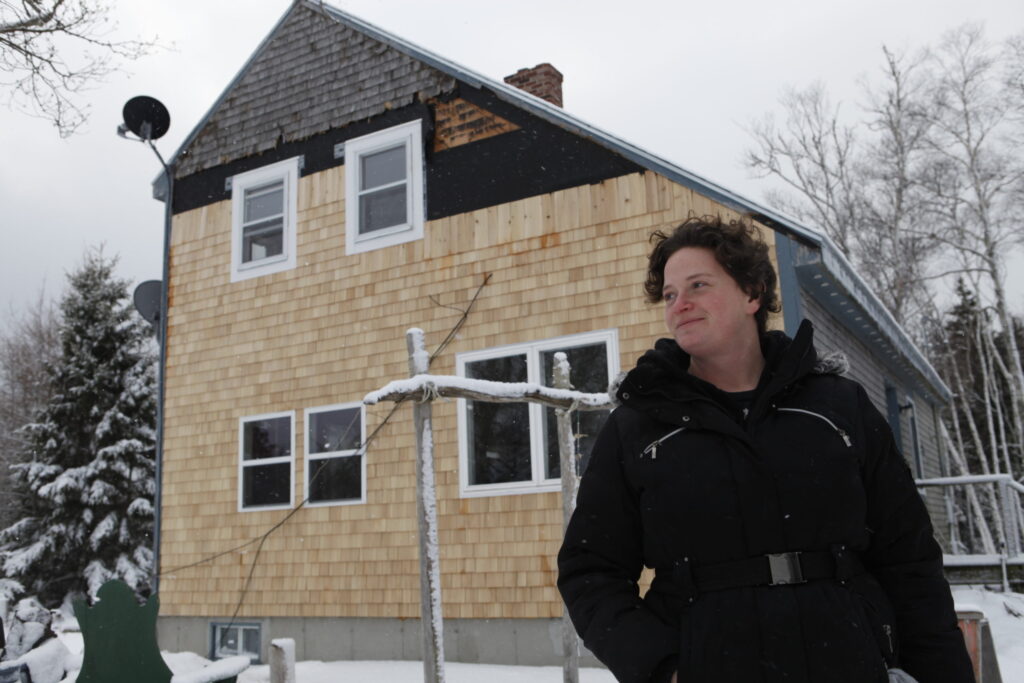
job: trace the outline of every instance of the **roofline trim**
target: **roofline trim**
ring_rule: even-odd
[[[301,0],[306,6],[322,11],[343,23],[399,50],[474,87],[486,87],[502,100],[524,109],[570,132],[584,137],[613,151],[638,164],[683,185],[696,189],[710,198],[732,208],[778,224],[785,231],[821,250],[826,267],[833,272],[854,299],[875,316],[880,330],[899,348],[906,352],[911,361],[926,378],[935,383],[940,394],[949,395],[949,390],[929,362],[911,340],[829,237],[776,210],[758,204],[653,153],[636,146],[585,121],[557,106],[511,85],[489,78],[396,36],[330,5],[310,0]]]
[[[285,11],[270,31],[266,35],[207,111],[178,147],[172,156],[169,165],[175,167],[182,153],[192,144],[209,121],[214,113],[224,102],[252,65],[267,47],[274,36],[303,0],[296,0]],[[156,186],[163,174],[162,172],[153,182],[155,197]]]

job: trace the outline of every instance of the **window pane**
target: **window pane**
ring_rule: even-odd
[[[360,499],[362,494],[362,456],[342,456],[328,459],[311,460],[309,464],[309,498],[311,502],[321,502]]]
[[[242,628],[243,642],[243,647],[240,654],[248,654],[254,659],[259,659],[260,651],[260,637],[259,630],[255,628]]]
[[[291,418],[287,416],[249,421],[243,425],[243,460],[251,460],[280,457],[287,457],[291,455]]]
[[[280,218],[244,228],[242,240],[242,263],[248,263],[283,254],[283,220]]]
[[[607,355],[606,344],[602,343],[564,349],[552,349],[541,353],[545,386],[553,386],[554,356],[559,351],[566,353],[570,366],[570,383],[575,390],[591,393],[605,392],[608,387]],[[575,411],[572,415],[572,429],[578,454],[584,459],[588,457],[597,435],[610,411]],[[554,408],[546,408],[544,412],[544,433],[546,465],[545,469],[547,478],[560,477],[560,466],[556,416]]]
[[[479,401],[467,401],[468,440],[470,451],[469,481],[471,485],[532,480],[530,451],[529,412],[527,403],[491,403]],[[471,362],[466,364],[466,374],[467,378],[514,382],[527,382],[527,360],[524,354]]]
[[[404,144],[390,149],[360,156],[360,190],[367,190],[405,180],[406,176],[406,149]]]
[[[406,184],[397,186],[361,195],[359,199],[359,209],[360,213],[359,232],[363,234],[390,227],[407,223]]]
[[[309,453],[314,454],[359,449],[361,439],[360,408],[350,408],[312,413],[309,417]]]
[[[232,656],[238,653],[238,627],[217,627],[217,636],[216,654],[219,656]]]
[[[247,466],[243,468],[243,506],[286,505],[290,500],[290,479],[291,463],[281,463],[279,464]]]
[[[284,182],[279,180],[273,183],[259,187],[246,190],[245,194],[244,215],[243,222],[247,223],[265,218],[282,214],[284,209],[283,200]]]

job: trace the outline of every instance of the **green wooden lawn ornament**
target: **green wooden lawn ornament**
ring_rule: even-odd
[[[82,667],[76,683],[236,683],[237,675],[250,665],[248,657],[242,656],[221,660],[195,672],[174,676],[162,658],[156,640],[156,621],[160,602],[156,595],[151,596],[145,605],[139,605],[132,590],[121,580],[110,580],[97,591],[98,603],[91,607],[83,600],[74,602],[74,610],[83,635],[84,651]]]
[[[156,621],[160,602],[156,595],[151,596],[145,605],[139,605],[132,590],[121,580],[110,580],[101,587],[97,596],[99,600],[92,608],[83,600],[74,602],[74,611],[80,625],[84,643],[84,655],[82,667],[77,679],[77,683],[171,683],[172,673],[161,656],[156,640]]]

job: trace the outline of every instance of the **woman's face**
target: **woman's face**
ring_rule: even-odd
[[[757,338],[757,327],[754,315],[760,307],[759,300],[750,298],[717,261],[711,250],[697,247],[685,247],[678,250],[667,260],[664,271],[663,297],[667,329],[681,348],[694,358],[705,358],[723,354],[742,345],[737,342],[747,335]]]

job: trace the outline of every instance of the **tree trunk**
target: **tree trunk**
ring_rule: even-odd
[[[975,521],[976,530],[980,537],[984,554],[992,554],[996,553],[996,547],[991,535],[988,525],[976,493],[972,485],[965,485],[968,502],[968,512]],[[970,474],[966,461],[962,453],[953,442],[944,423],[940,422],[940,429],[942,437],[945,441],[955,463],[958,469],[965,475]]]

